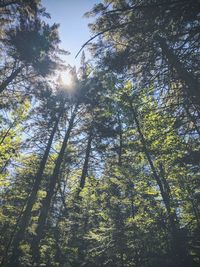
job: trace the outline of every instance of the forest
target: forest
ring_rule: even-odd
[[[200,267],[200,0],[103,0],[93,6],[84,16],[94,21],[88,24],[91,38],[80,44],[76,56],[81,64],[78,68],[65,63],[62,57],[70,53],[61,48],[58,23],[49,23],[50,15],[48,9],[40,0],[0,0],[0,263],[1,267]],[[67,85],[58,73],[66,73],[70,81]],[[90,60],[86,55],[86,50],[90,53]]]

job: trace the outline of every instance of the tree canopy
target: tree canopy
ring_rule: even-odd
[[[61,55],[69,53],[60,48],[59,25],[48,22],[50,16],[40,1],[5,0],[0,2],[0,57],[1,61],[0,84],[0,267],[99,267],[103,266],[114,267],[197,267],[200,263],[200,76],[199,68],[200,54],[200,0],[103,0],[84,15],[95,18],[89,27],[93,36],[84,44],[80,44],[81,59],[79,68],[65,64]],[[70,75],[70,84],[66,85],[58,73],[64,70]],[[93,60],[88,60],[83,50],[87,47]]]

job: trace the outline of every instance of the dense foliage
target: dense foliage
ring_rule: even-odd
[[[61,50],[57,24],[49,25],[47,21],[49,15],[38,0],[5,0],[0,2],[0,56],[1,60],[0,87],[0,232],[0,267],[76,267],[80,266],[93,267],[107,266],[112,267],[194,267],[200,265],[200,85],[199,63],[200,59],[200,0],[110,0],[96,5],[86,15],[96,17],[95,22],[89,26],[94,35],[83,47],[88,45],[95,61],[94,65],[87,61],[83,51],[81,59],[81,67],[76,71],[75,67],[68,67],[72,82],[66,86],[60,78],[52,79],[58,71],[66,68],[60,58],[61,53],[67,53]]]

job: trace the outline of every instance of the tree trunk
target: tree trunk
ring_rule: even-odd
[[[24,211],[20,221],[18,230],[13,241],[13,251],[9,266],[10,267],[17,267],[19,263],[18,263],[20,251],[19,250],[19,245],[22,240],[23,240],[25,233],[26,229],[28,226],[31,216],[31,212],[36,199],[37,194],[41,183],[46,164],[50,151],[53,140],[58,126],[59,121],[63,112],[63,110],[61,106],[61,110],[57,119],[56,120],[53,128],[48,141],[43,157],[40,163],[38,171],[35,177],[35,181],[32,188],[31,193],[27,201],[26,207]]]
[[[88,136],[88,140],[86,150],[85,158],[83,167],[80,181],[80,186],[78,195],[79,195],[83,188],[84,188],[86,180],[87,173],[88,171],[88,167],[89,159],[91,151],[92,135],[93,130],[91,125]]]
[[[48,214],[52,199],[54,195],[56,184],[57,184],[61,166],[68,142],[73,126],[76,113],[78,107],[78,103],[74,110],[70,119],[68,128],[66,133],[58,156],[56,161],[54,170],[52,175],[50,179],[50,183],[48,189],[47,194],[42,203],[41,211],[39,216],[37,229],[36,230],[36,236],[33,241],[31,249],[32,249],[33,259],[33,266],[38,266],[40,255],[39,250],[39,246],[41,239],[42,239],[44,234],[44,230]]]
[[[22,67],[17,68],[14,72],[12,72],[10,76],[6,78],[6,80],[2,82],[2,84],[0,86],[0,93],[2,93],[11,82],[15,79],[22,69]]]
[[[181,262],[187,261],[187,255],[185,255],[185,250],[183,245],[180,240],[180,236],[179,229],[177,226],[176,214],[172,210],[171,201],[170,197],[169,192],[170,191],[168,183],[166,188],[166,180],[164,184],[161,178],[160,178],[154,165],[154,163],[148,150],[147,143],[146,145],[146,140],[141,130],[139,121],[137,117],[137,114],[133,107],[132,103],[130,103],[131,107],[131,109],[138,133],[147,159],[154,177],[155,181],[156,181],[159,188],[167,213],[170,227],[172,240],[171,241],[171,245],[172,251],[175,257],[176,266],[180,266],[181,267]]]
[[[84,189],[87,175],[88,171],[89,158],[90,158],[91,151],[91,147],[93,136],[93,125],[91,124],[88,135],[87,145],[86,146],[85,157],[83,166],[80,180],[80,184],[77,191],[75,196],[74,207],[74,214],[78,214],[81,215],[81,204],[82,198],[80,195],[81,191]],[[83,263],[84,261],[85,256],[83,250],[84,239],[82,238],[81,231],[82,228],[85,228],[83,231],[84,233],[86,230],[86,221],[84,222],[85,227],[83,227],[83,222],[84,218],[82,219],[81,217],[81,219],[75,215],[74,217],[73,215],[73,221],[74,221],[70,231],[71,232],[73,237],[70,241],[72,245],[73,246],[77,246],[77,250],[78,260],[79,264]]]
[[[123,135],[122,126],[121,119],[119,113],[118,113],[117,117],[118,117],[119,137],[119,144],[118,159],[118,165],[121,166],[122,164],[122,156],[123,140]]]

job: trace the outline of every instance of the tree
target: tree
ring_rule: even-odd
[[[2,125],[0,141],[0,187],[1,204],[0,211],[0,249],[2,267],[25,267],[29,266],[70,267],[84,266],[91,267],[109,266],[128,267],[168,267],[199,266],[200,261],[199,236],[200,227],[199,138],[199,94],[197,89],[199,81],[199,19],[199,2],[194,0],[184,1],[149,0],[145,1],[112,0],[96,5],[90,13],[96,15],[96,20],[91,26],[94,36],[81,47],[99,38],[91,47],[95,63],[88,62],[83,51],[80,70],[76,71],[76,67],[67,66],[71,80],[71,85],[64,85],[59,75],[60,62],[57,57],[60,51],[56,24],[50,26],[42,20],[48,15],[39,1],[12,1],[6,0],[0,3],[1,22],[1,55],[4,59],[1,76],[7,83],[0,99],[0,121]],[[58,78],[49,79],[49,74],[55,71]]]
[[[179,80],[182,84],[181,90],[183,94],[187,96],[194,105],[198,106],[199,100],[199,86],[197,65],[198,59],[198,24],[197,19],[199,7],[198,1],[189,1],[130,1],[111,1],[110,5],[102,4],[96,5],[92,11],[88,13],[93,15],[98,14],[99,16],[91,27],[95,34],[104,36],[104,42],[97,43],[95,53],[100,55],[105,55],[105,53],[101,53],[102,49],[107,51],[106,56],[102,58],[103,62],[111,69],[118,72],[128,69],[130,73],[141,74],[138,78],[145,84],[149,84],[152,82],[159,84],[159,88],[169,86],[166,84],[170,81]],[[197,56],[194,61],[194,54]]]
[[[23,69],[27,68],[27,70],[31,67],[34,72],[39,75],[43,76],[47,75],[56,69],[57,65],[56,61],[56,53],[61,51],[58,47],[59,40],[58,35],[58,25],[55,24],[51,27],[47,24],[37,19],[34,21],[27,22],[22,20],[19,26],[10,30],[8,34],[8,38],[5,43],[9,47],[8,54],[15,59],[16,64],[15,68],[12,72],[2,83],[0,87],[0,92],[3,92],[8,85],[12,82]]]
[[[13,242],[13,253],[10,262],[10,266],[18,266],[19,264],[19,257],[20,253],[19,248],[20,242],[23,240],[25,232],[30,220],[33,206],[35,203],[36,199],[42,180],[47,161],[49,156],[54,137],[58,128],[59,123],[64,113],[65,99],[63,99],[59,100],[60,96],[58,98],[59,105],[57,109],[53,111],[54,113],[50,119],[50,120],[49,124],[53,126],[52,127],[47,144],[40,162],[37,173],[36,173],[33,186],[30,195],[29,195],[22,215],[18,224],[18,228],[15,235]],[[53,103],[54,105],[57,103]]]

